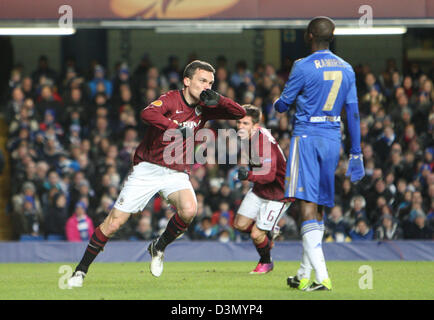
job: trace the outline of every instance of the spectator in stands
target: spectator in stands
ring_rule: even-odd
[[[384,216],[383,214],[381,221],[381,225],[376,229],[375,234],[375,239],[380,240],[395,240],[402,239],[403,235],[403,231],[402,230],[399,226],[397,222],[393,220],[393,217],[389,214],[385,214]]]
[[[225,211],[220,214],[217,224],[216,224],[218,236],[218,240],[222,242],[226,242],[235,240],[235,232],[230,221],[230,217],[231,219],[230,213],[226,211]]]
[[[21,88],[19,87],[15,87],[12,91],[12,99],[7,103],[5,113],[5,119],[7,123],[11,123],[14,118],[18,115],[24,102],[25,97],[23,92]]]
[[[68,218],[67,201],[65,194],[57,191],[53,198],[53,202],[49,205],[46,213],[45,222],[45,233],[48,240],[52,239],[59,240],[65,240],[65,226]]]
[[[362,219],[359,219],[356,223],[355,227],[350,231],[349,236],[350,236],[352,241],[371,240],[373,239],[374,232],[373,231],[369,226],[366,220]]]
[[[200,221],[200,223],[195,226],[193,235],[195,240],[212,240],[217,238],[218,234],[218,228],[217,226],[213,226],[211,222],[211,218],[207,216],[204,216]]]
[[[64,110],[62,104],[62,100],[60,96],[54,92],[52,87],[48,85],[43,85],[41,88],[40,95],[37,99],[35,104],[36,110],[38,114],[44,116],[47,110],[53,110],[54,114],[57,119],[63,119],[64,115]]]
[[[40,81],[42,77],[46,78],[50,85],[55,85],[58,80],[57,77],[57,72],[51,68],[50,67],[49,65],[47,56],[43,55],[39,57],[37,69],[32,73],[32,77],[33,83],[37,84],[41,82]]]
[[[99,92],[103,93],[109,97],[111,97],[113,89],[112,84],[109,80],[105,78],[105,72],[104,68],[100,65],[96,65],[94,69],[94,78],[90,81],[89,81],[88,85],[90,92],[90,98],[93,99],[98,92]]]
[[[215,211],[212,215],[212,224],[214,225],[218,224],[222,215],[226,215],[225,216],[228,221],[228,225],[232,227],[233,225],[234,218],[234,214],[233,210],[230,209],[229,204],[228,202],[224,201],[222,202],[221,202],[219,206],[219,210]]]
[[[141,216],[138,222],[135,232],[135,238],[139,239],[140,240],[151,240],[155,238],[156,238],[156,236],[152,228],[151,222],[151,218],[148,216]]]
[[[333,207],[325,222],[325,235],[326,241],[330,241],[343,242],[349,240],[349,232],[351,229],[351,225],[344,219],[342,211],[342,206],[337,205]]]
[[[345,220],[350,226],[354,225],[356,221],[362,218],[367,220],[367,216],[365,208],[366,204],[365,198],[361,195],[356,195],[351,198],[350,203],[350,210],[346,211],[344,215]]]
[[[67,240],[71,242],[76,242],[87,241],[94,232],[94,226],[92,221],[86,213],[87,207],[86,203],[80,201],[75,205],[75,209],[73,215],[67,220],[66,227],[65,231]]]
[[[72,124],[78,124],[87,125],[88,121],[88,117],[89,107],[84,98],[83,93],[81,88],[77,87],[78,88],[73,88],[69,91],[69,95],[65,99],[65,108],[64,118],[60,120],[62,120],[62,124],[65,128]],[[74,113],[74,117],[70,116]]]
[[[101,200],[98,207],[95,211],[95,215],[91,216],[94,225],[98,225],[101,224],[108,215],[113,206],[114,202],[110,197],[106,195],[102,195],[100,199],[102,199]]]
[[[133,84],[132,80],[130,76],[130,72],[127,62],[122,62],[124,63],[121,63],[118,70],[117,71],[116,75],[112,81],[113,93],[113,97],[114,99],[118,98],[121,94],[121,87],[126,87],[131,88]]]
[[[412,217],[408,223],[404,227],[404,235],[405,239],[420,239],[429,240],[433,239],[433,231],[427,223],[426,216],[424,212],[420,210],[414,210],[410,214]]]
[[[35,188],[34,184],[30,182],[26,182],[22,187],[22,192],[13,196],[12,201],[12,224],[14,228],[14,238],[19,239],[21,235],[30,235],[34,237],[39,236],[43,234],[42,226],[44,221],[41,208],[41,204]]]

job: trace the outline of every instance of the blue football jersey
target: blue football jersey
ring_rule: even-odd
[[[304,58],[295,61],[288,80],[279,99],[289,106],[295,101],[296,103],[296,111],[293,120],[294,128],[293,135],[321,135],[336,139],[340,139],[340,117],[342,109],[345,104],[358,103],[357,98],[357,91],[355,83],[355,75],[352,66],[329,50],[319,50]]]

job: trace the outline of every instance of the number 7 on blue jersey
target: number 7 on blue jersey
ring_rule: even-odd
[[[333,82],[329,93],[326,101],[322,110],[325,111],[330,111],[333,109],[342,81],[342,71],[324,71],[323,74],[323,79],[326,80],[332,80]]]

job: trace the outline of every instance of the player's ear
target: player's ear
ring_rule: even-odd
[[[191,80],[189,77],[184,77],[183,82],[185,87],[186,87],[190,86]]]

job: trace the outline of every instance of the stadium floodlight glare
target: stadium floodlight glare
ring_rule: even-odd
[[[25,27],[19,28],[6,28],[0,27],[0,35],[23,36],[39,36],[62,35],[72,35],[77,31],[73,28],[65,28],[53,27],[49,28],[49,27],[42,28],[38,27],[32,28]]]
[[[334,32],[334,35],[397,35],[404,34],[408,31],[406,27],[337,27]]]

